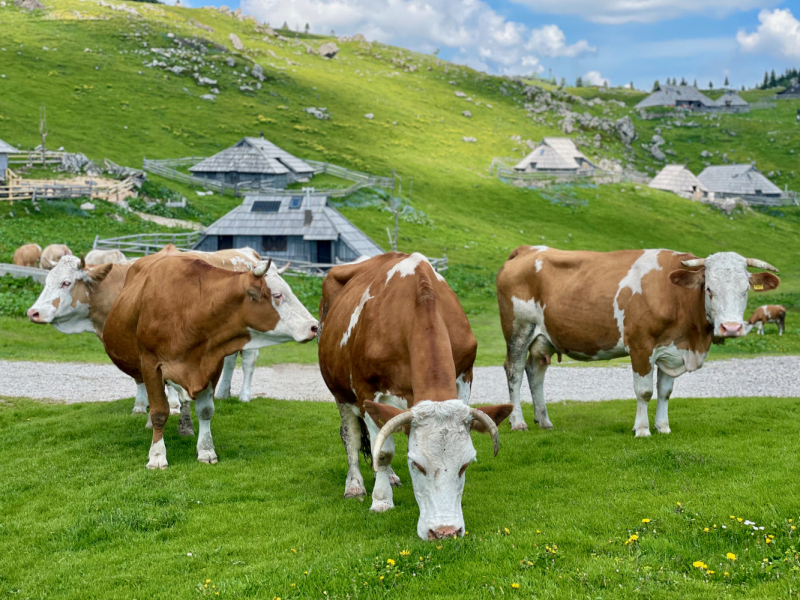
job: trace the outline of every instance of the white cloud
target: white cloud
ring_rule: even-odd
[[[630,22],[656,22],[675,18],[686,15],[707,14],[717,16],[723,16],[736,12],[770,7],[780,4],[781,0],[511,0],[517,3],[527,6],[537,12],[553,14],[573,14],[590,21],[614,24]]]
[[[595,86],[602,86],[605,84],[610,84],[610,80],[606,78],[602,77],[599,71],[593,70],[584,74],[582,78],[584,85]]]
[[[751,53],[761,53],[783,58],[800,59],[800,22],[793,16],[791,9],[762,10],[758,16],[760,24],[755,32],[749,34],[742,30],[737,33],[736,39],[743,51]]]
[[[243,11],[275,26],[287,23],[290,27],[310,25],[313,33],[328,34],[333,30],[339,35],[364,34],[367,39],[398,45],[427,53],[436,47],[454,50],[453,61],[478,69],[503,74],[519,74],[544,71],[540,57],[573,57],[596,50],[584,39],[568,45],[565,34],[555,25],[546,25],[538,29],[531,29],[524,24],[508,20],[496,12],[483,0],[291,0],[240,0]]]

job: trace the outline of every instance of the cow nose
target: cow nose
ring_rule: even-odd
[[[31,322],[36,323],[40,322],[40,314],[37,310],[31,309],[30,308],[27,312],[27,316]]]
[[[311,333],[316,337],[318,333],[319,328],[318,325],[312,325],[311,328]]]
[[[440,527],[435,530],[429,528],[428,535],[428,540],[430,541],[452,537],[457,537],[461,535],[462,529],[451,526],[445,527]]]
[[[723,322],[720,327],[721,332],[723,337],[739,337],[742,333],[742,324],[735,322]]]

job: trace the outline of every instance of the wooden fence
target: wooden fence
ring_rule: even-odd
[[[193,232],[189,233],[166,233],[136,234],[101,240],[98,234],[94,240],[93,249],[106,250],[118,249],[126,254],[139,254],[148,255],[159,251],[167,244],[173,244],[181,251],[191,250],[201,237],[202,232]]]
[[[27,267],[10,264],[0,264],[0,277],[8,274],[16,278],[22,278],[29,277],[38,283],[44,284],[49,271],[41,268]]]
[[[8,155],[8,162],[12,165],[17,165],[38,166],[42,165],[43,153],[40,151],[22,151],[17,153]],[[60,165],[62,157],[67,153],[62,151],[46,151],[44,154],[45,165]]]
[[[297,195],[301,191],[278,189],[265,186],[259,182],[245,181],[232,185],[204,178],[197,177],[178,171],[176,167],[192,166],[202,161],[206,157],[182,157],[173,159],[143,159],[143,170],[185,184],[201,187],[223,193],[227,191],[235,196],[248,192],[259,192],[279,196],[288,196]],[[315,194],[322,194],[332,197],[344,197],[364,187],[375,187],[390,188],[393,184],[393,178],[374,176],[370,174],[352,170],[336,165],[319,161],[307,160],[305,162],[314,169],[314,174],[328,174],[354,182],[351,186],[344,188],[322,189],[315,189]]]
[[[495,157],[490,166],[489,172],[490,176],[495,176],[502,180],[526,187],[544,187],[555,184],[578,184],[582,183],[597,184],[621,183],[648,184],[650,180],[645,174],[632,171],[615,172],[597,169],[583,173],[564,173],[518,172],[514,167],[516,158]]]
[[[6,185],[0,186],[0,201],[7,201],[12,202],[26,200],[54,200],[86,198],[99,198],[116,202],[124,199],[125,194],[133,190],[134,182],[131,177],[112,185],[74,184],[62,182],[58,180],[46,181],[29,181],[12,175],[6,180]]]

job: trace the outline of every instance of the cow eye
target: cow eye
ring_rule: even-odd
[[[414,468],[424,475],[428,475],[425,469],[420,465],[416,462],[412,460],[411,463]]]
[[[283,294],[281,293],[275,293],[277,294],[273,294],[273,298],[277,301],[281,301],[283,298]]]
[[[68,281],[64,281],[61,287],[64,288],[68,288],[71,284],[72,283]]]
[[[469,463],[465,463],[461,468],[458,475],[459,475],[459,477],[463,476],[466,470],[469,465]]]

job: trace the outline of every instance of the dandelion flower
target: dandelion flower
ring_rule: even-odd
[[[742,521],[743,523],[743,518],[737,518],[737,522],[741,523]]]
[[[763,562],[766,563],[768,562],[768,558],[765,558],[764,557]]]
[[[771,544],[773,540],[770,538],[768,538],[765,540],[767,544]]]
[[[211,581],[210,579],[206,579],[205,583],[210,583]]]
[[[390,566],[394,566],[396,561],[390,558],[386,561]]]
[[[736,517],[732,515],[730,517],[731,520],[734,520]]]
[[[681,507],[682,506],[681,502],[678,502],[676,503],[678,507]]]
[[[404,550],[400,552],[401,557],[402,556],[408,556],[411,554],[410,551],[406,550]]]
[[[730,574],[727,570],[725,573],[724,571],[724,575],[727,577],[731,575]]]
[[[644,518],[643,520],[642,518],[642,523],[646,523],[644,524],[650,523],[650,519],[646,518]]]
[[[298,552],[295,550],[297,549],[292,548],[291,547],[291,551],[294,553]]]
[[[737,560],[737,556],[733,553],[729,552],[726,554],[726,558],[733,561]]]
[[[504,527],[503,530],[504,531],[506,535],[508,535],[510,534],[510,530],[506,527]]]
[[[382,574],[379,579],[380,580],[382,581],[384,578],[384,577]]]
[[[512,583],[511,586],[514,589],[518,589],[520,588],[520,584],[515,582],[516,583]]]
[[[791,527],[792,532],[793,531],[797,528],[793,525]]]
[[[694,562],[692,566],[694,567],[702,570],[707,569],[707,565],[705,565],[701,560],[700,562],[699,560]]]
[[[705,532],[709,532],[709,528],[705,527],[703,531]]]

